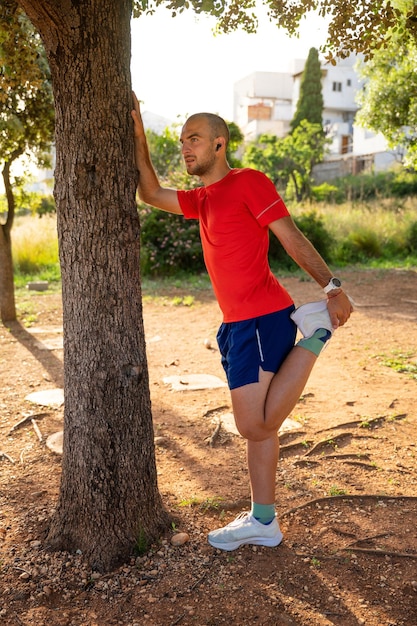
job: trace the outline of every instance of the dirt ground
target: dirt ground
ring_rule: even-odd
[[[45,531],[58,494],[61,458],[44,445],[48,436],[62,429],[63,407],[40,407],[25,399],[29,393],[62,387],[61,310],[60,295],[28,291],[19,308],[20,323],[0,328],[0,503],[0,623],[9,626],[101,626],[106,625],[143,626],[209,625],[312,626],[417,626],[417,512],[416,481],[417,459],[417,273],[413,271],[350,271],[344,272],[345,287],[358,305],[348,325],[338,330],[319,360],[306,388],[291,416],[292,429],[281,434],[281,456],[276,479],[277,510],[285,541],[276,548],[244,546],[232,553],[217,552],[207,544],[207,532],[228,522],[249,506],[250,498],[245,463],[245,442],[226,427],[231,408],[227,388],[174,391],[163,379],[172,375],[209,374],[225,380],[214,341],[221,315],[210,291],[175,290],[164,294],[144,293],[144,313],[156,442],[159,487],[165,503],[177,520],[171,532],[149,551],[107,576],[91,571],[81,554],[50,553],[44,543]],[[292,277],[282,280],[298,304],[322,297],[315,283]],[[173,546],[170,538],[181,531],[190,536],[183,545]],[[30,418],[18,428],[12,428],[25,417]]]

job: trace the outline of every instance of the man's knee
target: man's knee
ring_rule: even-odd
[[[264,421],[258,424],[252,422],[254,421],[239,423],[236,419],[236,425],[238,430],[242,437],[250,441],[259,442],[270,438],[272,433],[276,432],[276,429],[271,429],[267,427]]]

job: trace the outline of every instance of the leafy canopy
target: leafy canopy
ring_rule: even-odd
[[[309,12],[314,11],[328,21],[328,38],[323,50],[327,52],[327,58],[334,61],[334,57],[346,58],[351,53],[362,53],[366,60],[376,50],[387,45],[393,33],[398,33],[405,38],[417,39],[417,3],[411,0],[329,0],[263,0],[271,22],[284,29],[291,35],[296,35],[301,21]],[[217,31],[226,33],[240,28],[250,33],[256,32],[258,22],[256,14],[256,0],[135,0],[134,16],[139,16],[144,13],[152,14],[160,5],[171,11],[173,16],[186,10],[192,10],[197,14],[206,13],[217,18]]]

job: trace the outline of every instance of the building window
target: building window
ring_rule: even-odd
[[[340,82],[333,82],[333,92],[341,92],[342,90],[342,83]]]
[[[349,88],[352,84],[352,83],[351,79],[347,79],[347,85]]]

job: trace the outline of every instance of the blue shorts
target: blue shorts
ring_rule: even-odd
[[[233,389],[259,381],[259,367],[265,371],[276,373],[293,347],[295,342],[297,327],[290,317],[295,307],[292,305],[285,309],[255,318],[238,322],[222,323],[217,334],[217,340],[222,359],[221,361],[227,377],[229,388]]]

